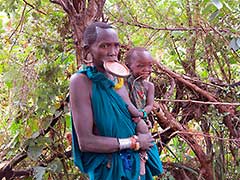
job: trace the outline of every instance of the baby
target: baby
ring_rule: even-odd
[[[139,47],[135,47],[128,51],[126,55],[125,61],[132,74],[127,78],[127,81],[125,81],[125,85],[126,89],[124,88],[117,90],[120,95],[128,105],[128,109],[132,116],[133,121],[137,123],[137,133],[150,133],[148,129],[150,125],[149,121],[146,116],[152,111],[154,100],[154,84],[148,81],[148,77],[149,77],[152,71],[153,58],[149,52],[145,48]],[[140,154],[141,159],[140,170],[140,175],[145,175],[145,163],[148,159],[146,151],[141,151]]]

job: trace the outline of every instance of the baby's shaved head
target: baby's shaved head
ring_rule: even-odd
[[[130,66],[135,59],[140,56],[142,56],[146,53],[150,55],[151,56],[147,49],[142,47],[137,47],[133,48],[126,52],[125,61],[126,64],[129,68]]]

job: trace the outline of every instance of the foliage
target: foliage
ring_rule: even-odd
[[[148,48],[152,53],[155,59],[166,65],[177,72],[187,75],[194,79],[196,84],[201,81],[210,85],[208,86],[201,85],[217,97],[223,102],[239,102],[239,85],[235,86],[230,85],[238,82],[240,74],[239,41],[240,36],[239,31],[239,5],[236,6],[237,1],[178,1],[120,1],[110,1],[106,3],[105,10],[109,20],[113,22],[118,27],[122,42],[131,46],[143,46]],[[206,131],[203,126],[207,126],[207,131],[210,135],[217,136],[211,139],[213,147],[211,149],[214,154],[213,161],[215,172],[221,174],[215,174],[216,179],[237,179],[239,175],[236,168],[230,169],[232,161],[228,161],[231,153],[232,141],[228,141],[229,133],[224,124],[224,118],[228,114],[223,114],[214,107],[206,107],[194,108],[190,103],[184,111],[180,110],[177,120],[181,122],[185,118],[187,119],[191,113],[196,114],[188,124],[188,127],[195,132]],[[181,162],[190,167],[197,169],[199,165],[191,162],[196,158],[190,147],[182,140],[178,138],[174,138],[168,144],[162,155],[163,162]],[[189,96],[181,98],[197,99],[201,101],[201,97],[193,93],[183,89],[173,93],[171,99],[178,99],[180,93]],[[160,99],[168,91],[161,88],[169,86],[169,82],[159,80],[155,82],[160,92],[155,92]],[[207,138],[203,136],[197,136],[199,144],[201,144],[205,152],[209,153],[207,149],[209,148],[205,141]],[[239,110],[235,117],[237,120],[235,125],[238,132]],[[174,112],[175,105],[167,103]],[[240,160],[236,160],[235,163],[238,164]],[[218,139],[223,137],[223,140]]]
[[[65,101],[68,91],[69,77],[75,70],[75,48],[73,42],[71,27],[67,17],[61,7],[46,0],[20,1],[12,0],[8,1],[0,0],[0,36],[2,40],[0,44],[0,120],[0,158],[3,162],[12,158],[19,154],[23,148],[27,147],[27,159],[18,165],[19,169],[33,167],[33,175],[35,179],[71,179],[84,178],[73,165],[72,160],[63,155],[70,144],[65,135],[71,130],[69,110]],[[240,76],[240,34],[239,30],[240,6],[237,0],[222,1],[216,0],[205,0],[197,1],[183,0],[155,1],[151,0],[143,1],[110,0],[105,2],[104,11],[104,19],[108,19],[117,28],[121,42],[124,48],[123,53],[128,48],[134,46],[143,46],[150,50],[154,58],[176,72],[189,76],[197,84],[213,94],[222,102],[240,102],[240,86],[233,84],[239,82]],[[188,118],[191,113],[195,116],[186,124],[192,132],[200,132],[212,135],[213,139],[206,136],[195,136],[204,151],[212,153],[214,173],[220,172],[214,177],[225,179],[236,179],[240,177],[239,170],[239,155],[234,156],[232,146],[236,145],[229,139],[229,130],[224,123],[225,118],[228,114],[219,112],[216,106],[200,106],[181,103],[185,108],[180,109],[176,117],[178,122]],[[164,163],[179,163],[180,170],[185,168],[187,173],[193,174],[199,170],[199,164],[193,151],[184,140],[176,136],[170,140],[162,150],[161,156]],[[176,83],[178,89],[173,92],[169,99],[179,99],[179,95],[183,93],[182,100],[190,99],[205,101],[203,97]],[[159,81],[160,74],[155,77],[156,93],[156,99],[162,99],[163,95],[170,89],[170,77],[164,77],[165,81]],[[60,121],[53,127],[45,137],[41,136],[39,132],[47,128],[54,117],[59,117]],[[166,166],[168,171],[162,179],[173,179],[172,166]],[[237,132],[239,130],[239,107],[235,112],[234,120]],[[170,112],[177,108],[175,103],[167,103]],[[211,139],[211,148],[207,144]]]

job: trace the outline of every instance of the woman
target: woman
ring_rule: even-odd
[[[114,83],[109,75],[105,70],[103,66],[104,61],[117,61],[119,50],[119,43],[116,31],[108,24],[100,22],[95,22],[86,28],[84,35],[84,50],[87,57],[91,56],[94,67],[88,67],[84,70],[73,75],[70,81],[70,102],[72,114],[73,154],[75,164],[79,167],[81,171],[88,174],[91,180],[110,180],[131,179],[135,180],[139,179],[139,169],[140,159],[138,149],[149,150],[153,145],[153,139],[150,134],[140,134],[135,137],[135,129],[136,125],[132,120],[125,103],[118,94],[114,90]],[[149,177],[153,176],[150,171]]]

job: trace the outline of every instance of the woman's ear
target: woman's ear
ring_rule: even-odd
[[[89,51],[86,58],[88,62],[93,62],[93,58],[90,52]]]
[[[87,64],[93,63],[93,58],[90,52],[88,51],[86,51],[84,57],[83,61],[86,65]]]

